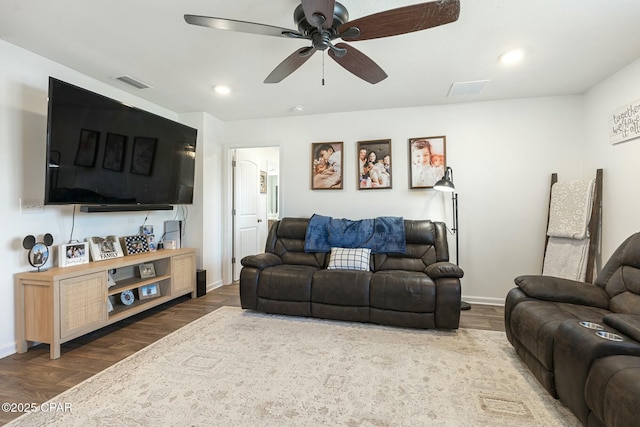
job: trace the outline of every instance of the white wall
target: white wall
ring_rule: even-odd
[[[225,142],[230,146],[257,146],[280,145],[282,152],[281,173],[282,215],[307,217],[315,213],[354,219],[394,214],[409,219],[445,220],[450,226],[452,217],[450,196],[431,190],[409,190],[408,139],[414,137],[447,135],[447,163],[454,168],[454,181],[459,194],[460,240],[461,265],[465,272],[462,295],[469,302],[502,303],[517,274],[538,274],[541,268],[551,172],[559,172],[564,179],[582,177],[583,114],[581,97],[557,97],[349,113],[321,116],[311,116],[230,122],[225,122]],[[381,190],[357,190],[357,140],[392,139],[393,188]],[[326,191],[310,191],[311,142],[344,141],[344,190]],[[455,241],[451,237],[450,246],[453,255]]]
[[[205,113],[189,113],[180,115],[180,121],[198,129],[196,183],[202,185],[196,185],[194,192],[194,204],[189,210],[188,225],[186,231],[187,241],[191,247],[201,248],[197,252],[197,267],[206,270],[207,278],[207,290],[211,290],[224,284],[222,278],[222,243],[223,238],[222,225],[222,176],[223,154],[222,148],[223,132],[223,122]]]
[[[609,144],[609,135],[608,131],[609,121],[614,111],[640,99],[640,61],[639,59],[608,78],[588,92],[585,97],[585,118],[584,123],[585,139],[584,143],[585,159],[585,168],[592,170],[598,167],[603,167],[603,199],[602,258],[605,262],[622,241],[632,234],[640,230],[640,152],[640,138],[613,145]]]

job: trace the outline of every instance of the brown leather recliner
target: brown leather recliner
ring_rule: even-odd
[[[520,357],[550,394],[557,398],[573,412],[583,424],[587,425],[590,419],[599,419],[602,414],[596,414],[585,399],[585,395],[590,396],[586,379],[595,360],[612,355],[640,355],[640,258],[640,233],[636,233],[623,242],[606,264],[593,284],[546,276],[520,276],[515,279],[516,286],[507,294],[505,305],[505,327],[507,337]],[[605,425],[603,419],[592,425]]]
[[[241,307],[264,312],[351,321],[368,322],[404,327],[458,329],[460,314],[460,279],[463,275],[462,269],[448,261],[448,247],[445,224],[440,222],[404,220],[407,252],[403,254],[373,254],[370,271],[338,269],[326,269],[330,254],[315,252],[303,252],[309,218],[284,218],[271,226],[264,253],[243,258],[240,279]]]

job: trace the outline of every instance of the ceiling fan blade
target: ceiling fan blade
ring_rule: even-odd
[[[347,53],[342,56],[337,56],[332,49],[328,51],[328,55],[344,68],[356,76],[372,84],[376,84],[385,79],[387,75],[374,61],[364,54],[351,46],[344,43],[339,43],[334,46],[340,49],[345,49]]]
[[[304,37],[298,31],[279,27],[250,22],[221,18],[184,14],[185,21],[190,24],[217,29],[256,34],[283,37]]]
[[[360,30],[360,35],[354,38],[348,38],[348,41],[358,41],[393,36],[422,30],[454,22],[458,19],[460,10],[460,0],[441,0],[418,4],[385,11],[347,22],[339,27],[339,33],[343,33],[353,26]]]
[[[312,25],[326,29],[331,28],[333,21],[333,17],[335,5],[335,0],[302,0],[302,5],[305,15],[306,20]]]
[[[315,49],[310,52],[308,47],[303,47],[292,54],[279,64],[267,77],[263,82],[269,84],[274,83],[278,83],[287,77],[301,66],[315,53]]]

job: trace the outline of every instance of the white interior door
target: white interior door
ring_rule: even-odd
[[[242,150],[237,150],[234,171],[234,245],[233,281],[239,280],[241,266],[240,261],[244,256],[256,254],[263,251],[258,247],[260,227],[263,223],[259,210],[259,168],[256,162],[247,158],[243,158]]]

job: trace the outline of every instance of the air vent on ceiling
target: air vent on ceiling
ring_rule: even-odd
[[[490,80],[476,80],[478,81],[457,82],[453,83],[448,94],[448,97],[454,96],[469,95],[476,95],[480,93],[484,88]]]
[[[152,87],[128,75],[123,75],[119,76],[113,77],[113,79],[117,80],[129,85],[138,89],[145,89],[150,88]]]

